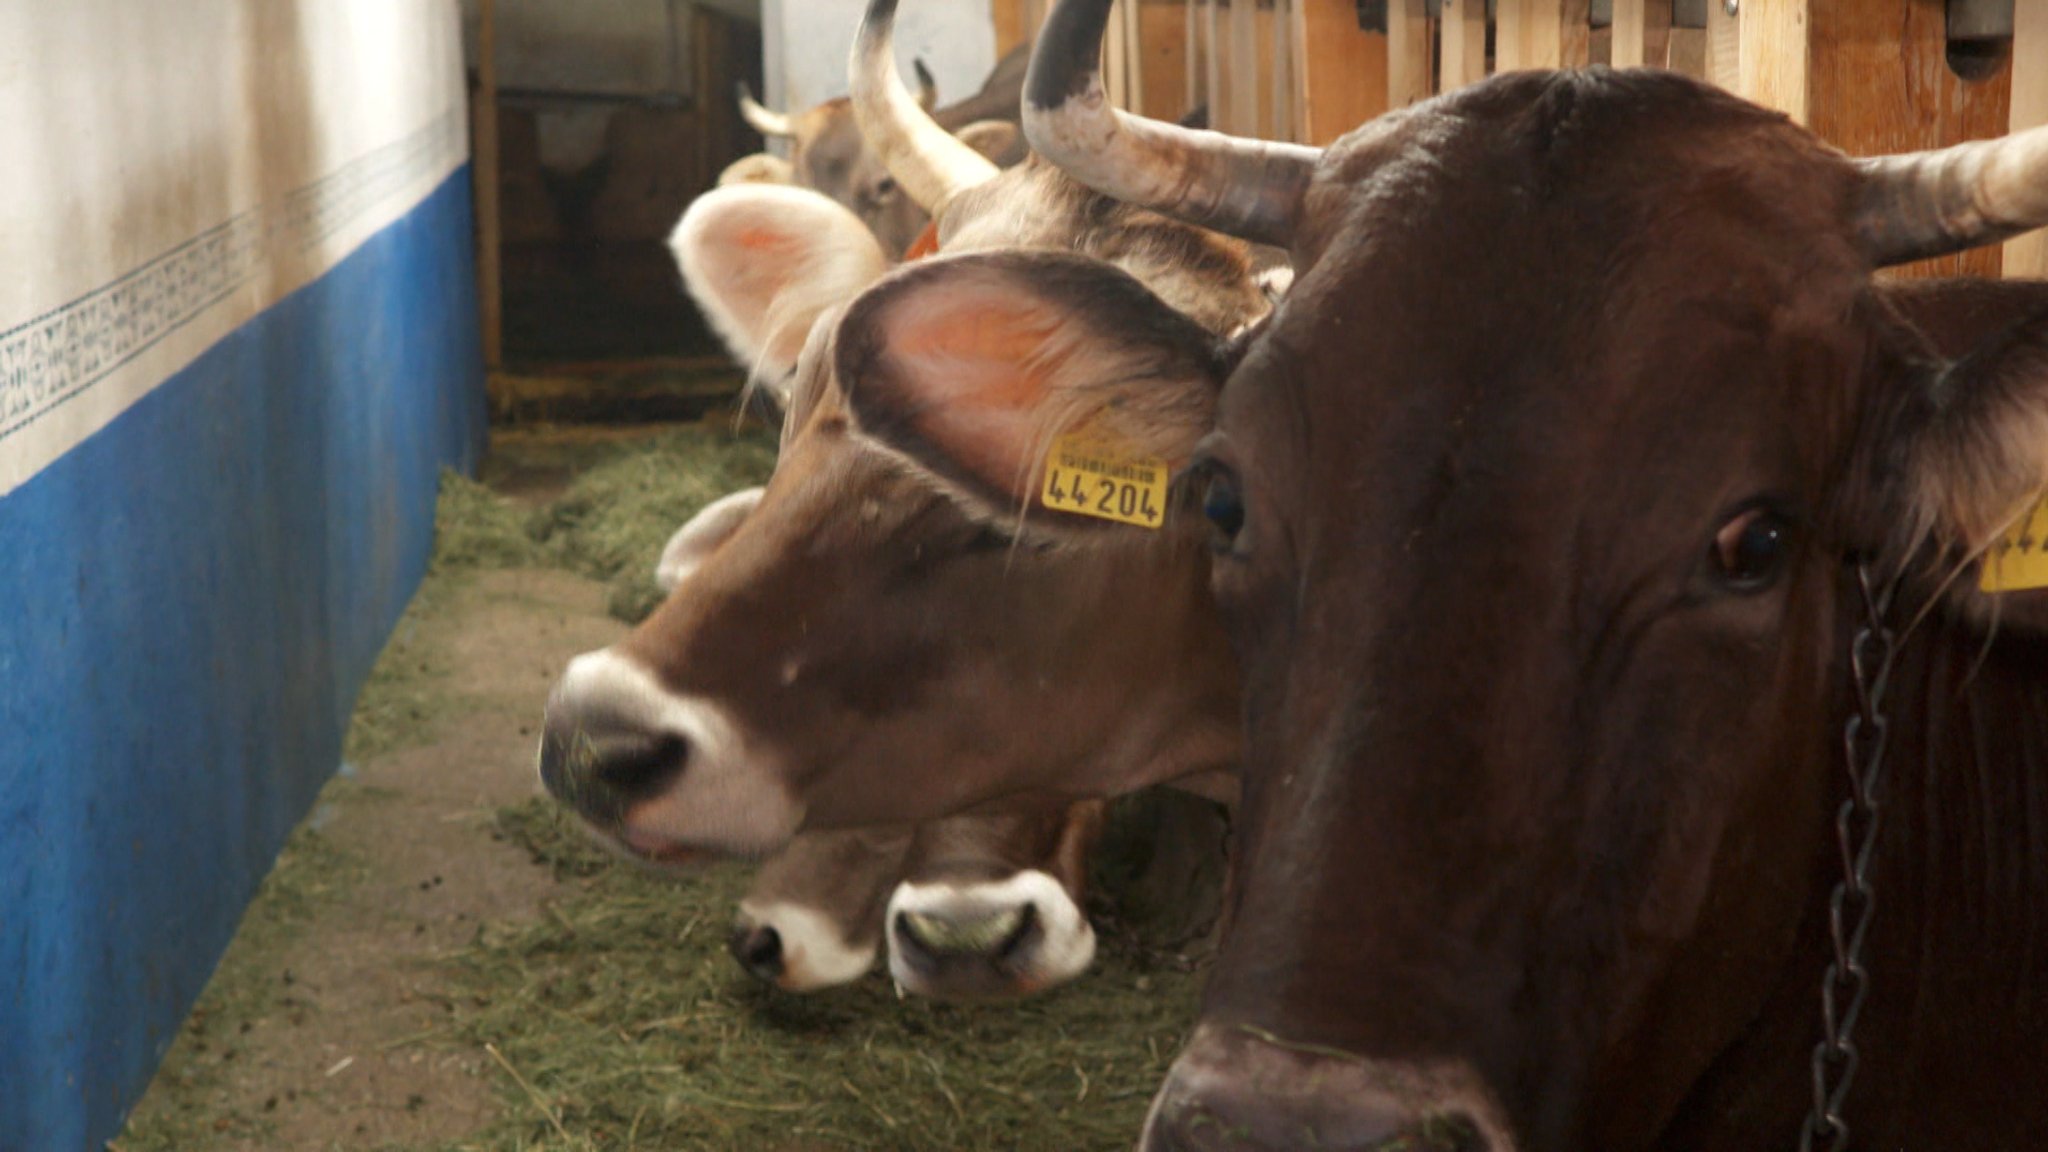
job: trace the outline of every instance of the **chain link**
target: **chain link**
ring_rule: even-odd
[[[1853,1036],[1869,987],[1869,977],[1861,956],[1877,902],[1870,876],[1880,825],[1888,723],[1883,707],[1897,642],[1888,622],[1893,585],[1875,588],[1867,562],[1858,559],[1854,569],[1864,615],[1851,643],[1850,666],[1856,709],[1844,724],[1842,743],[1851,792],[1837,812],[1835,823],[1843,875],[1829,898],[1829,924],[1833,956],[1820,985],[1823,1037],[1811,1057],[1812,1105],[1800,1135],[1799,1152],[1825,1147],[1830,1152],[1845,1152],[1850,1134],[1842,1109],[1861,1060]]]

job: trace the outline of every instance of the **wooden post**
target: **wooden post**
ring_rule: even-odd
[[[1440,90],[1448,92],[1483,79],[1486,74],[1486,25],[1485,0],[1442,0],[1440,20]]]
[[[1231,107],[1231,131],[1236,134],[1255,137],[1263,135],[1260,119],[1260,63],[1258,49],[1257,0],[1232,0],[1230,8],[1228,56],[1230,69],[1229,96]]]
[[[1707,0],[1707,18],[1705,64],[1707,80],[1732,92],[1740,92],[1740,28],[1737,16],[1728,12],[1725,0]]]
[[[1611,64],[1618,68],[1643,66],[1648,62],[1646,50],[1646,22],[1649,0],[1614,0],[1612,14],[1611,37]]]
[[[503,364],[502,242],[496,51],[495,0],[479,0],[478,71],[472,166],[477,218],[479,316],[486,368],[497,369]]]
[[[2016,132],[2048,123],[2048,0],[2016,0],[2011,58],[2013,62],[2010,104],[2010,130]],[[2006,242],[2003,253],[2003,275],[2009,278],[2048,278],[2048,233],[2038,230]]]
[[[1299,87],[1294,64],[1298,56],[1294,36],[1296,23],[1294,0],[1276,0],[1271,19],[1265,22],[1267,35],[1263,43],[1273,68],[1268,95],[1271,116],[1269,138],[1281,140],[1298,139],[1296,97]]]
[[[1589,0],[1498,0],[1495,33],[1496,72],[1538,68],[1584,67],[1588,63],[1590,35]]]
[[[1326,144],[1365,121],[1387,110],[1388,43],[1385,36],[1360,29],[1354,0],[1298,0],[1297,38],[1302,47],[1300,55],[1303,111],[1301,139],[1308,144]]]
[[[1387,0],[1388,108],[1397,109],[1427,99],[1432,94],[1430,82],[1431,40],[1425,0]]]
[[[1738,17],[1738,95],[1784,112],[1800,124],[1810,123],[1809,59],[1811,26],[1809,0],[1741,0]]]
[[[1101,50],[1102,76],[1105,95],[1111,106],[1133,111],[1129,82],[1129,56],[1126,23],[1122,15],[1136,0],[1121,0],[1112,8]]]

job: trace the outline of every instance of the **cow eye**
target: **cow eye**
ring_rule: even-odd
[[[1229,551],[1233,548],[1245,522],[1245,508],[1236,478],[1223,468],[1212,464],[1207,470],[1207,481],[1202,504],[1203,514],[1212,527],[1211,548],[1219,553]]]
[[[1783,570],[1792,542],[1792,526],[1786,518],[1767,508],[1751,508],[1730,519],[1716,534],[1710,556],[1715,572],[1722,582],[1733,590],[1745,592],[1759,591],[1771,585]]]
[[[897,185],[895,179],[888,177],[884,177],[875,184],[873,194],[877,200],[890,196],[896,191]]]

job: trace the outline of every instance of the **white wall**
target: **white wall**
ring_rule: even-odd
[[[49,4],[0,1],[0,162],[6,173],[0,201],[0,495],[10,490],[102,426],[220,337],[326,269],[421,200],[467,157],[466,113],[453,0],[70,0]]]
[[[765,93],[763,102],[778,110],[798,111],[847,92],[847,58],[867,0],[762,0]],[[898,10],[895,37],[898,60],[907,78],[912,58],[921,56],[937,78],[942,105],[976,92],[995,64],[995,32],[989,4],[961,0],[907,0]]]

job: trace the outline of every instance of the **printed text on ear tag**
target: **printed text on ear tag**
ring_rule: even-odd
[[[1163,523],[1170,469],[1162,459],[1143,455],[1114,437],[1082,427],[1054,438],[1047,456],[1040,501],[1048,508],[1157,530]]]
[[[2048,498],[2036,505],[1986,551],[1981,566],[1980,588],[1987,592],[2006,592],[2048,587]]]

